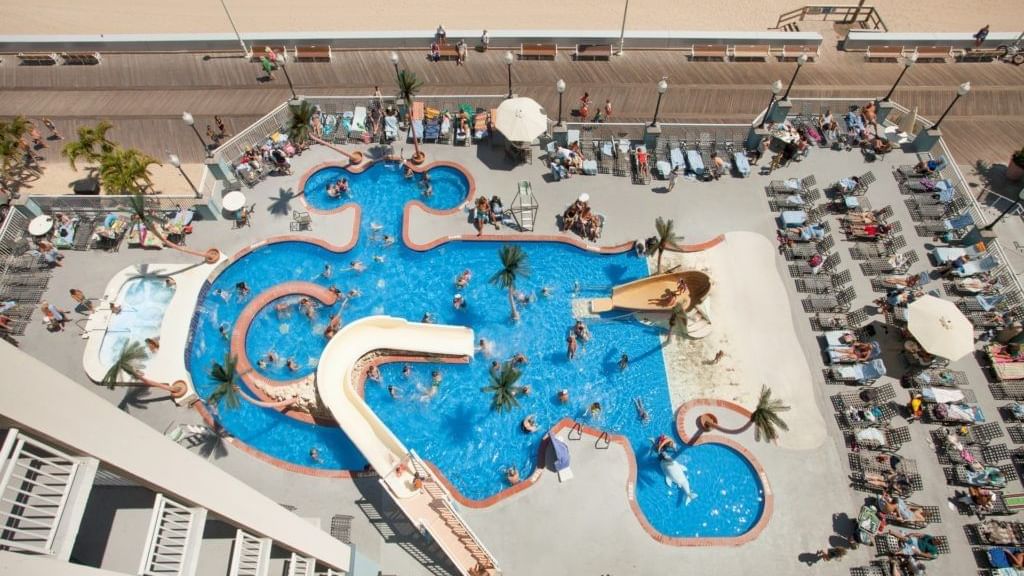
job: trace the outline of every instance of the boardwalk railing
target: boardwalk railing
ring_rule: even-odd
[[[32,195],[25,201],[25,209],[34,214],[51,214],[57,212],[72,213],[86,215],[93,215],[97,213],[120,212],[133,212],[131,195],[107,195],[87,196],[65,195]],[[146,195],[144,198],[146,207],[151,210],[161,212],[167,212],[181,208],[191,208],[207,203],[202,199],[197,199],[194,195],[182,196]]]
[[[878,11],[872,6],[842,5],[807,5],[779,15],[775,29],[785,29],[793,23],[806,20],[819,21],[834,21],[844,24],[851,24],[860,23],[866,29],[888,31]]]

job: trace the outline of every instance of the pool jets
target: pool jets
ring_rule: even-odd
[[[678,486],[686,498],[685,504],[687,505],[698,496],[691,491],[687,475],[686,477],[687,468],[674,459],[661,459],[660,464],[661,468],[665,476],[666,485],[670,486],[674,485]]]

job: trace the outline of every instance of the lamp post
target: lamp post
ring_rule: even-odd
[[[932,130],[936,130],[955,104],[961,97],[965,96],[970,92],[971,88],[970,82],[964,82],[957,88],[956,95],[950,104],[936,123],[931,128]]]
[[[771,84],[770,88],[772,95],[769,104],[764,112],[760,123],[758,126],[759,129],[764,128],[769,114],[779,93],[781,92],[782,86],[781,80],[777,80]]]
[[[629,4],[629,0],[626,0],[624,10],[621,28],[620,33],[619,48],[617,54],[621,56],[624,51],[624,32],[626,24],[628,12]]]
[[[286,53],[279,54],[278,61],[280,62],[281,68],[285,76],[292,96],[292,100],[298,100],[293,84],[288,73],[286,64],[287,58]]]
[[[507,65],[508,77],[508,94],[507,98],[512,98],[512,78],[511,71],[512,65],[514,61],[514,54],[510,51],[506,51],[504,57],[504,61]]]
[[[566,84],[563,79],[559,79],[556,83],[556,89],[559,95],[558,122],[555,126],[562,127],[563,95],[566,88]]]
[[[907,71],[916,63],[918,57],[916,53],[914,53],[903,59],[903,63],[904,67],[889,91],[885,97],[880,102],[888,102]]]
[[[226,14],[234,32],[241,46],[242,50],[242,56],[243,58],[247,57],[249,52],[244,42],[241,37],[230,13],[226,5],[225,0],[221,0],[222,6]]]
[[[182,113],[182,119],[185,124],[192,128],[193,131],[200,142],[207,158],[212,157],[212,154],[207,144],[196,127],[194,119],[188,111]]]
[[[798,74],[803,65],[807,63],[808,59],[807,54],[801,54],[797,60],[797,67],[789,83],[783,96],[782,95],[782,100],[786,100]]]
[[[196,198],[202,198],[200,193],[192,181],[181,167],[181,163],[180,159],[176,154],[168,153],[169,162],[173,166],[178,169],[193,191]]]
[[[995,224],[999,222],[1003,217],[1016,208],[1024,201],[1024,188],[1019,193],[1017,199],[993,221],[983,228],[983,230],[988,231],[992,230]]]
[[[655,109],[653,118],[650,127],[656,127],[658,114],[660,108],[660,104],[662,97],[668,88],[668,84],[664,78],[658,82],[657,87],[658,96]]]
[[[400,76],[398,64],[399,64],[399,57],[396,52],[392,51],[389,58],[394,68],[396,76],[396,82],[400,83]]]

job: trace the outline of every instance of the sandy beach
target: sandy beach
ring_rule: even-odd
[[[784,416],[791,429],[780,438],[779,445],[789,449],[812,449],[820,446],[827,436],[825,423],[815,402],[814,381],[793,327],[786,289],[774,267],[775,253],[772,243],[762,236],[751,232],[729,232],[724,243],[706,251],[686,254],[665,253],[663,265],[667,268],[675,265],[708,273],[712,279],[712,289],[709,295],[713,333],[702,339],[675,338],[664,350],[673,407],[697,398],[729,400],[749,408],[756,406],[762,384],[770,386],[774,394],[792,407]],[[719,350],[723,353],[717,362]]]
[[[225,0],[240,33],[319,31],[433,31],[440,22],[453,34],[478,36],[480,29],[501,30],[620,30],[625,1],[587,2],[583,0],[562,0],[555,9],[549,3],[536,1],[501,3],[483,0],[438,0],[427,3],[411,0],[394,0],[381,7],[382,15],[373,17],[379,8],[344,0],[300,0],[284,4],[267,0]],[[93,34],[232,33],[231,26],[219,2],[208,0],[181,0],[171,3],[142,0],[126,3],[121,0],[97,0],[74,2],[67,0],[39,0],[35,2],[1,1],[0,35]],[[780,14],[808,4],[798,0],[723,0],[710,9],[692,2],[678,3],[655,0],[630,0],[626,30],[660,31],[707,30],[751,31],[774,28]],[[972,32],[988,23],[994,31],[1016,31],[1024,28],[1024,16],[1020,0],[976,0],[968,3],[945,0],[874,0],[866,5],[876,7],[890,31],[941,32]],[[852,0],[838,5],[857,5]]]

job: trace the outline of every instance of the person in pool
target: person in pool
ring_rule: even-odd
[[[538,425],[534,414],[530,414],[522,421],[521,425],[524,432],[529,433],[533,433],[538,429]]]
[[[286,360],[286,366],[288,370],[293,372],[299,370],[299,364],[291,357]]]
[[[492,343],[483,338],[481,338],[478,343],[477,349],[480,353],[486,357],[492,356],[494,352],[494,347]]]
[[[311,460],[317,463],[323,463],[319,452],[317,448],[314,447],[310,449],[309,454]]]
[[[620,371],[624,371],[628,369],[629,363],[629,357],[627,353],[623,353],[620,358],[618,365]]]
[[[362,272],[366,270],[366,265],[359,260],[355,260],[350,263],[350,269],[358,272]]]
[[[341,193],[337,185],[332,183],[327,186],[326,191],[328,197],[332,199],[336,199],[340,197]]]
[[[573,331],[576,336],[580,341],[585,342],[590,341],[591,335],[588,328],[582,320],[578,319],[573,327]]]
[[[528,358],[523,352],[517,352],[511,359],[511,363],[516,367],[530,363],[529,362]]]
[[[325,264],[321,274],[323,278],[327,279],[331,278],[333,271],[332,267],[329,263]]]
[[[304,297],[299,300],[299,305],[305,314],[309,319],[313,319],[315,315],[315,308],[312,302],[309,298]]]
[[[452,306],[457,310],[465,309],[466,305],[465,299],[461,293],[456,293],[453,298]]]
[[[432,388],[436,388],[440,386],[443,378],[441,372],[438,370],[434,370],[431,376]]]
[[[291,303],[286,300],[280,302],[275,305],[275,310],[279,318],[287,318],[290,314]]]
[[[344,176],[338,183],[337,185],[339,193],[343,194],[347,194],[350,192],[350,188],[349,181]]]
[[[430,312],[425,312],[421,320],[422,323],[429,324],[433,324],[435,323],[435,319],[432,313]]]
[[[406,379],[410,378],[412,373],[412,369],[410,364],[406,363],[403,367],[402,372],[402,377]]]
[[[512,466],[507,468],[505,472],[506,478],[510,485],[515,485],[520,482],[520,478],[519,473],[516,467]]]
[[[378,383],[382,382],[382,375],[377,365],[371,364],[367,370],[367,378],[373,381]]]
[[[568,403],[570,397],[569,393],[567,389],[563,389],[558,392],[557,397],[560,403],[564,404]]]
[[[250,289],[246,282],[242,281],[235,284],[235,289],[239,297],[243,298],[247,297],[250,293]]]
[[[227,323],[221,323],[219,326],[219,331],[222,338],[227,339],[229,338],[229,327]]]
[[[575,357],[578,347],[576,336],[573,332],[570,332],[567,338],[567,358],[572,361]]]
[[[408,180],[413,179],[415,174],[411,166],[407,164],[404,167],[404,178]]]
[[[460,289],[465,288],[469,283],[471,279],[472,275],[471,271],[469,269],[465,269],[455,280],[455,286]]]
[[[662,434],[657,437],[653,443],[653,447],[658,455],[661,455],[671,450],[675,450],[676,446],[675,442],[665,434]]]
[[[541,296],[547,298],[553,295],[553,290],[549,287],[545,286],[541,288],[540,292]]]
[[[399,399],[400,395],[400,391],[396,387],[392,385],[388,385],[387,390],[391,398],[395,400]]]
[[[588,411],[588,415],[593,418],[600,416],[602,409],[600,402],[594,402],[589,406]]]
[[[384,247],[388,247],[392,246],[395,242],[395,238],[389,235],[385,234],[382,238],[382,244]]]
[[[490,365],[489,369],[492,374],[497,374],[501,369],[501,365],[497,360],[493,360]]]

